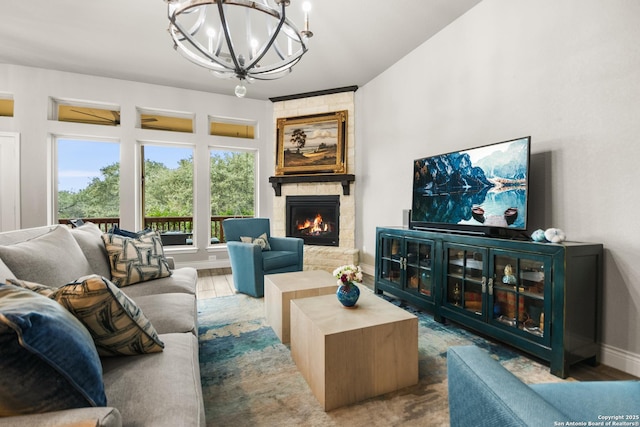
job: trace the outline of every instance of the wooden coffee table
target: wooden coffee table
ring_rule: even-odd
[[[295,363],[325,411],[413,385],[418,382],[418,326],[417,317],[387,302],[361,287],[361,295],[355,309],[343,308],[334,294],[302,299],[291,300],[291,353]]]
[[[335,294],[337,290],[337,278],[333,277],[331,273],[323,270],[309,270],[303,271],[265,275],[264,288],[265,316],[268,323],[283,343],[290,343],[290,299],[303,298],[322,295]]]

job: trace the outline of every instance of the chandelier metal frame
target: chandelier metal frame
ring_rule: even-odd
[[[256,1],[242,0],[167,0],[168,5],[169,31],[176,50],[189,61],[212,71],[214,75],[224,78],[238,78],[243,88],[243,81],[260,80],[273,80],[286,76],[308,50],[307,41],[313,34],[308,27],[308,15],[305,14],[305,29],[301,31],[286,17],[286,9],[291,0],[275,0],[275,4],[279,9],[269,4],[269,0]],[[237,22],[230,23],[228,17],[229,7],[242,7],[250,10],[264,13],[268,39],[262,41],[260,46],[247,54],[245,45],[243,54],[237,39],[234,40],[230,26],[242,24]],[[213,26],[212,21],[216,21],[218,36],[213,43],[212,37],[206,38],[202,34]],[[280,45],[278,37],[281,33],[285,36],[288,43],[287,49]],[[272,63],[265,63],[267,53]],[[289,52],[293,44],[298,50]],[[249,33],[251,24],[245,23]],[[208,40],[205,46],[204,40]]]

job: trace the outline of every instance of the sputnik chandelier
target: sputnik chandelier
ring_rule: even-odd
[[[290,0],[264,0],[258,1],[236,0],[167,0],[168,5],[169,31],[174,43],[174,48],[188,60],[211,71],[215,76],[223,78],[238,78],[239,82],[235,89],[236,96],[244,97],[247,91],[245,83],[255,80],[271,80],[280,78],[289,73],[307,51],[308,39],[314,35],[309,29],[309,3],[304,3],[304,28],[301,32],[286,16],[286,9],[290,4]]]

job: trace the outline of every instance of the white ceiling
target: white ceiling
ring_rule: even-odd
[[[0,30],[0,62],[150,83],[231,95],[237,82],[216,78],[208,71],[189,62],[175,51],[168,33],[167,4],[162,0],[3,0]],[[477,4],[481,0],[311,0],[310,28],[314,33],[309,50],[290,75],[275,81],[257,81],[248,86],[248,98],[263,99],[355,85],[362,86]],[[302,28],[302,0],[292,0],[287,12],[295,24]]]

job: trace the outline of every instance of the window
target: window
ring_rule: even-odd
[[[170,112],[146,109],[138,109],[139,123],[139,127],[142,129],[147,129],[169,131],[175,132],[194,133],[194,126],[193,126],[195,115],[190,113]]]
[[[56,212],[58,220],[66,220],[80,218],[84,220],[90,220],[98,225],[105,231],[113,225],[117,225],[120,212],[119,205],[119,155],[120,147],[118,143],[110,141],[57,137],[55,141],[57,165],[57,189]]]
[[[220,243],[224,241],[222,233],[221,221],[229,217],[253,217],[255,213],[255,184],[256,152],[225,149],[210,149],[210,182],[211,204],[211,243]]]
[[[108,126],[120,126],[120,108],[116,105],[87,102],[70,100],[66,100],[51,98],[52,111],[52,119],[58,121],[90,124]]]
[[[255,133],[256,123],[252,121],[236,119],[230,119],[215,117],[209,117],[210,135],[233,137],[239,138],[254,139],[255,137]]]
[[[164,245],[193,245],[193,208],[194,202],[193,169],[193,148],[175,145],[159,145],[143,144],[141,148],[142,152],[142,201],[145,227],[158,230],[161,234]]]
[[[0,116],[10,117],[14,117],[14,100],[10,95],[6,95],[0,94]]]

